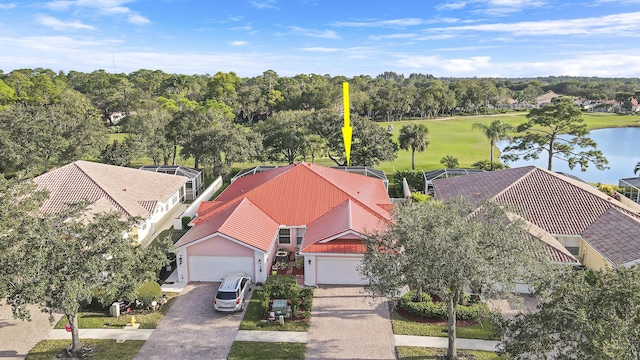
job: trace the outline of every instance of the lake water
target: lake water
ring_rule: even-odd
[[[558,159],[553,159],[553,171],[562,172],[573,175],[587,182],[613,184],[617,185],[620,178],[635,177],[633,170],[635,166],[640,160],[640,127],[631,127],[627,128],[614,128],[594,130],[588,134],[597,144],[597,149],[600,150],[609,162],[607,170],[598,170],[591,162],[586,172],[581,171],[578,164],[572,171],[568,166],[567,163]],[[526,161],[522,160],[508,163],[509,167],[517,167],[533,165],[546,169],[547,165],[547,154],[543,151],[539,159]],[[503,149],[510,143],[507,141],[499,141],[497,145],[499,149]]]

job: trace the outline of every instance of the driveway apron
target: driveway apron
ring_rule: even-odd
[[[0,358],[4,360],[24,359],[29,351],[41,340],[45,338],[57,322],[62,316],[61,314],[54,314],[55,323],[49,323],[49,315],[41,312],[38,306],[32,305],[27,306],[31,315],[31,321],[25,321],[13,319],[11,307],[7,305],[4,299],[0,299]]]
[[[233,343],[243,316],[243,312],[225,313],[218,313],[213,308],[213,298],[220,283],[199,283],[195,282],[188,285],[171,307],[166,315],[140,350],[134,359],[226,359]]]
[[[306,353],[306,359],[395,359],[395,347],[391,325],[389,309],[385,298],[372,298],[360,287],[337,287],[322,287],[315,290]]]

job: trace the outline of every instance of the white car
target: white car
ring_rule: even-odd
[[[245,307],[244,303],[251,287],[251,278],[249,275],[242,273],[232,273],[225,277],[218,289],[214,299],[214,309],[217,311],[242,311]]]

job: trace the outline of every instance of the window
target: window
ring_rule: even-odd
[[[560,237],[560,241],[563,245],[571,254],[575,256],[579,256],[580,254],[580,244],[581,242],[579,238],[573,237]]]
[[[307,229],[303,228],[299,228],[297,229],[296,230],[296,245],[299,246],[301,245],[304,237],[305,231]]]
[[[278,243],[281,244],[290,244],[291,242],[291,230],[287,228],[283,228],[279,230],[279,238]]]

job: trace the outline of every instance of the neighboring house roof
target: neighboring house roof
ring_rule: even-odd
[[[392,205],[382,182],[378,179],[307,163],[299,163],[248,176],[238,178],[213,201],[201,203],[197,217],[192,221],[193,227],[176,245],[183,246],[215,233],[222,233],[248,245],[264,250],[275,238],[278,226],[305,226],[306,230],[302,248],[304,249],[340,234],[348,234],[363,237],[366,231],[375,231],[391,219],[390,209]],[[224,226],[228,221],[232,221],[252,229],[255,233],[225,233]],[[342,246],[340,252],[363,252],[362,247]],[[252,212],[240,211],[241,207],[254,206]],[[339,249],[334,247],[331,251]]]
[[[93,209],[110,210],[116,210],[127,216],[147,218],[153,213],[158,202],[164,202],[181,187],[187,182],[186,177],[155,173],[129,168],[85,161],[76,161],[36,177],[34,181],[39,189],[46,189],[49,193],[49,197],[43,204],[41,208],[43,212],[54,213],[62,210],[69,204],[86,201],[90,204],[94,204]]]
[[[513,209],[528,221],[554,235],[580,235],[613,264],[627,261],[628,256],[622,256],[622,249],[626,248],[629,256],[637,251],[640,255],[640,237],[633,240],[623,228],[617,227],[615,231],[597,236],[594,227],[600,226],[603,218],[614,217],[625,220],[629,227],[640,231],[640,215],[630,208],[604,194],[588,184],[533,166],[529,166],[446,179],[434,180],[436,198],[443,200],[461,196],[469,199],[476,205],[485,200],[490,200]]]

